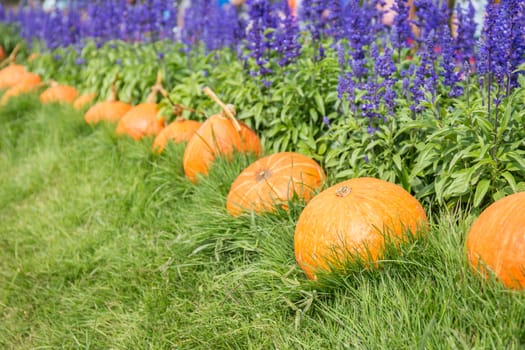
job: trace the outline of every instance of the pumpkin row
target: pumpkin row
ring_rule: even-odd
[[[423,207],[418,200],[398,185],[374,178],[355,178],[337,184],[319,193],[326,179],[324,171],[313,159],[294,152],[283,152],[260,158],[241,172],[231,186],[227,199],[227,211],[236,217],[244,212],[274,211],[277,206],[286,209],[291,198],[298,197],[308,202],[297,222],[294,238],[295,259],[308,278],[316,280],[320,273],[344,268],[344,263],[357,257],[377,261],[384,253],[385,239],[402,242],[409,233],[424,232],[429,226]],[[253,130],[235,118],[235,107],[224,104],[209,88],[204,91],[221,106],[222,112],[208,118],[204,123],[179,118],[165,127],[165,118],[160,116],[156,100],[159,92],[168,97],[162,86],[162,78],[159,73],[157,80],[145,102],[134,106],[118,100],[115,81],[107,100],[92,105],[83,116],[88,124],[104,122],[118,123],[115,132],[119,135],[127,135],[137,140],[147,136],[155,136],[153,150],[161,153],[168,142],[187,143],[183,158],[184,174],[192,181],[197,183],[199,175],[207,175],[211,165],[219,155],[231,157],[233,152],[252,153],[259,157],[263,152],[259,138]],[[525,191],[504,198],[494,203],[481,214],[469,231],[466,244],[468,259],[472,267],[484,275],[494,273],[508,288],[525,289]],[[43,84],[39,76],[26,71],[23,66],[12,64],[0,71],[0,89],[7,89],[0,100],[3,105],[13,96],[32,91]],[[75,108],[81,109],[95,101],[95,94],[79,95],[74,87],[52,83],[40,96],[41,103],[58,102],[73,103]]]

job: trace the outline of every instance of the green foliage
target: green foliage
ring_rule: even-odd
[[[439,96],[433,103],[426,102],[426,109],[414,118],[408,106],[402,106],[374,133],[366,132],[368,121],[354,117],[352,111],[347,111],[348,118],[339,120],[324,137],[330,145],[324,163],[328,173],[339,179],[363,176],[377,177],[400,184],[430,206],[445,206],[452,207],[460,203],[482,208],[505,195],[525,190],[525,135],[524,86],[515,90],[499,106],[497,122],[495,110],[490,117],[478,91],[471,91],[469,102],[457,99],[444,102]]]
[[[0,44],[4,49],[7,56],[14,48],[17,44],[21,43],[21,39],[19,35],[19,32],[17,28],[10,25],[7,25],[3,23],[0,23],[0,33],[3,33],[0,37]]]

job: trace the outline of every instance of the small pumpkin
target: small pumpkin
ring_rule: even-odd
[[[144,137],[149,136],[154,136],[158,135],[165,125],[165,117],[161,116],[159,118],[159,108],[156,102],[157,95],[162,88],[162,78],[160,74],[158,74],[156,84],[151,88],[151,92],[147,98],[146,102],[135,106],[132,108],[119,120],[116,131],[116,135],[126,135],[131,137],[136,140],[139,140]]]
[[[472,268],[486,275],[490,270],[506,287],[514,289],[525,289],[525,192],[519,192],[503,198],[495,202],[485,209],[475,221],[471,227],[467,236],[466,243],[467,258]]]
[[[63,103],[73,103],[78,95],[78,91],[73,87],[52,82],[50,87],[41,93],[40,98],[41,103],[45,104],[50,103],[56,102]]]
[[[317,279],[316,274],[322,271],[328,271],[332,268],[343,268],[346,261],[353,258],[371,258],[374,262],[383,255],[386,234],[392,238],[403,239],[407,230],[414,233],[419,229],[424,228],[429,224],[423,208],[419,201],[398,185],[375,178],[354,178],[332,186],[313,198],[306,206],[300,216],[296,226],[294,238],[294,247],[296,260],[309,279]]]
[[[86,123],[91,124],[95,124],[101,121],[105,121],[113,123],[119,121],[132,107],[130,104],[117,100],[118,94],[115,80],[112,85],[111,90],[107,101],[99,102],[89,108],[86,112],[84,116]]]
[[[0,70],[0,89],[7,89],[16,85],[19,83],[24,75],[27,74],[26,69],[24,66],[13,63],[4,68]]]
[[[26,93],[28,93],[35,89],[41,85],[41,79],[39,75],[32,73],[27,73],[22,76],[22,80],[16,85],[6,90],[1,99],[0,104],[5,105],[11,97],[14,97]]]
[[[254,212],[273,211],[277,205],[287,208],[288,201],[296,195],[308,201],[321,186],[326,179],[326,175],[320,165],[312,159],[300,154],[292,152],[281,152],[261,158],[242,171],[232,184],[226,202],[228,212],[235,217],[246,211],[254,210]]]
[[[227,156],[231,156],[235,150],[241,153],[253,153],[258,156],[262,153],[262,147],[258,135],[245,124],[235,119],[235,110],[232,105],[225,105],[208,87],[203,90],[223,108],[222,113],[209,117],[196,132],[187,145],[183,157],[183,165],[185,174],[191,181],[196,182],[198,174],[207,175],[210,167],[217,156],[222,155]]]
[[[180,118],[181,119],[177,119],[164,128],[157,136],[154,141],[153,150],[160,154],[166,146],[170,141],[176,143],[188,142],[198,129],[201,127],[202,123],[197,121]]]
[[[96,97],[96,93],[85,93],[76,98],[73,104],[73,107],[77,110],[81,110],[88,105],[93,102]]]

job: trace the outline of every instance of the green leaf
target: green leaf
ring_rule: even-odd
[[[394,154],[394,156],[392,158],[393,161],[399,171],[401,171],[403,170],[401,158],[399,154]]]
[[[503,172],[501,175],[507,182],[513,191],[516,192],[517,188],[516,182],[513,175],[509,172]]]
[[[483,179],[478,182],[475,193],[474,197],[473,202],[474,207],[478,207],[486,195],[490,187],[491,183],[492,182],[488,179]]]
[[[471,178],[474,173],[475,169],[474,168],[470,168],[461,171],[452,175],[453,180],[443,193],[443,196],[446,198],[462,195],[468,192],[470,186],[470,182]]]
[[[309,111],[310,116],[313,121],[316,122],[318,119],[318,115],[317,111],[313,108],[310,108]]]
[[[509,158],[514,161],[525,171],[525,157],[520,156],[520,154],[516,152],[507,152],[506,155],[507,158]]]
[[[326,114],[324,102],[321,96],[318,91],[315,91],[315,93],[314,98],[317,105],[318,109],[324,117]]]

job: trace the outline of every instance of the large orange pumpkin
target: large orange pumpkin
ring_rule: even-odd
[[[160,154],[166,146],[170,141],[177,143],[188,142],[195,133],[200,127],[202,123],[192,120],[181,119],[177,119],[164,128],[157,136],[154,141],[153,150]]]
[[[32,73],[27,73],[22,76],[22,80],[16,85],[11,87],[3,94],[0,104],[5,105],[11,97],[17,96],[21,94],[28,93],[40,86],[41,80],[40,76],[36,74]]]
[[[235,108],[231,105],[225,105],[215,94],[212,90],[206,87],[203,91],[210,96],[222,109],[221,113],[210,117],[206,120],[189,141],[186,147],[183,157],[183,164],[185,175],[193,182],[197,182],[197,174],[207,175],[210,167],[217,156],[221,155],[226,156],[231,156],[235,150],[241,153],[253,153],[258,156],[262,153],[262,148],[259,137],[245,124],[235,119]]]
[[[119,121],[116,131],[117,135],[127,135],[136,140],[139,140],[144,137],[149,136],[154,136],[158,135],[165,125],[165,117],[158,117],[159,110],[156,103],[142,103],[130,109]]]
[[[301,214],[297,223],[294,236],[295,256],[299,265],[310,279],[316,279],[316,273],[323,271],[329,271],[333,268],[343,268],[346,261],[358,258],[366,259],[370,257],[374,262],[382,256],[386,237],[402,240],[408,230],[413,233],[427,226],[427,218],[421,203],[401,187],[395,184],[374,178],[354,178],[340,183],[325,190],[311,200]]]
[[[151,88],[151,92],[148,96],[146,102],[135,106],[132,108],[119,120],[116,131],[116,135],[126,135],[138,140],[146,136],[157,136],[165,126],[165,122],[166,118],[162,116],[158,116],[159,112],[159,108],[156,102],[157,95],[162,89],[162,77],[159,71],[155,85]]]
[[[99,102],[89,108],[85,114],[84,119],[89,124],[95,124],[101,121],[105,121],[114,123],[119,121],[132,107],[130,104],[117,100],[118,96],[118,93],[115,80],[112,85],[111,90],[107,101]]]
[[[0,89],[6,89],[14,86],[19,83],[24,75],[27,74],[25,67],[21,65],[15,64],[11,64],[6,67],[0,70]]]
[[[183,157],[183,165],[186,176],[193,182],[197,182],[197,174],[207,175],[210,167],[217,156],[222,155],[227,156],[231,156],[235,150],[242,153],[253,153],[259,156],[262,152],[262,147],[259,139],[255,133],[244,123],[238,121],[239,129],[237,129],[231,119],[222,114],[218,114],[210,117],[206,120],[189,141],[185,149]]]
[[[273,211],[276,205],[280,205],[287,209],[287,202],[296,195],[308,201],[313,195],[315,191],[319,189],[326,178],[324,171],[314,160],[298,153],[290,152],[281,152],[260,159],[248,166],[236,179],[231,186],[227,199],[227,209],[231,215],[237,216],[243,212],[253,210],[254,212]]]
[[[489,270],[495,274],[507,287],[517,289],[525,289],[525,192],[520,192],[500,199],[485,209],[473,224],[467,236],[466,247],[468,260],[472,267],[478,270],[485,276]]]
[[[78,91],[73,87],[66,85],[56,84],[52,84],[49,88],[42,92],[40,96],[40,101],[45,104],[49,103],[58,102],[73,103],[75,99],[76,99],[78,95]]]
[[[77,110],[81,110],[86,106],[90,104],[96,97],[96,93],[85,93],[76,98],[73,104],[73,107]]]

